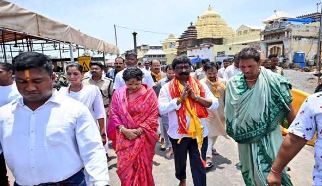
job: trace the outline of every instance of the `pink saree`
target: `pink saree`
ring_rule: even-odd
[[[157,131],[158,123],[158,113],[157,98],[154,90],[150,88],[144,91],[145,87],[142,87],[143,91],[141,90],[133,94],[138,94],[135,99],[129,102],[127,95],[127,90],[126,86],[115,91],[112,98],[112,103],[109,112],[108,135],[115,145],[116,153],[118,158],[117,163],[117,173],[121,181],[122,186],[154,186],[154,180],[152,174],[152,167],[155,145],[158,139]],[[115,128],[120,125],[123,125],[127,128],[133,128],[133,129],[141,127],[144,131],[140,136],[133,140],[129,140]]]

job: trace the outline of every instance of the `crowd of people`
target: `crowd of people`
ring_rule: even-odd
[[[76,62],[71,62],[66,65],[65,71],[69,85],[58,90],[54,89],[55,76],[50,58],[42,54],[34,52],[24,52],[15,57],[12,64],[0,62],[0,180],[0,185],[9,185],[6,164],[11,171],[15,179],[14,185],[52,185],[77,186],[87,185],[100,186],[111,184],[108,171],[108,147],[110,143],[117,156],[117,174],[123,186],[155,186],[152,171],[155,148],[159,140],[161,150],[165,150],[165,156],[170,160],[173,156],[175,171],[174,176],[179,180],[178,186],[186,186],[186,167],[188,154],[194,186],[207,186],[206,171],[213,166],[216,154],[220,153],[215,149],[217,137],[232,138],[238,145],[239,159],[241,172],[245,185],[250,186],[280,185],[292,186],[291,179],[286,170],[287,163],[297,154],[307,141],[312,139],[317,130],[318,138],[315,145],[316,163],[314,167],[313,179],[316,185],[322,185],[322,164],[321,137],[322,119],[321,115],[322,95],[318,93],[309,96],[296,115],[292,106],[291,84],[283,75],[283,70],[278,65],[278,57],[272,56],[265,60],[260,59],[260,54],[255,48],[246,48],[237,53],[232,62],[225,58],[221,66],[208,60],[201,63],[201,67],[193,72],[192,64],[189,58],[183,55],[177,57],[162,70],[160,60],[147,61],[141,68],[136,54],[131,52],[125,54],[125,59],[119,57],[115,58],[114,68],[105,71],[104,63],[97,61],[90,62],[90,72],[85,74],[81,65]],[[283,141],[279,125],[286,120],[290,125],[289,132]]]

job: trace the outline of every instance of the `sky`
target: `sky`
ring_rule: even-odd
[[[202,14],[211,5],[212,9],[219,13],[229,26],[236,29],[243,24],[248,26],[263,27],[262,21],[274,14],[274,10],[279,10],[284,11],[291,15],[296,16],[316,12],[317,8],[316,4],[319,0],[212,0],[214,1],[206,0],[9,0],[9,1],[29,10],[43,15],[54,20],[67,24],[89,35],[103,40],[109,43],[115,44],[114,24],[117,29],[118,47],[122,53],[126,50],[133,49],[133,41],[132,32],[137,32],[137,45],[147,44],[152,45],[161,45],[163,40],[171,33],[178,37],[184,32],[191,22],[195,23],[198,16]]]

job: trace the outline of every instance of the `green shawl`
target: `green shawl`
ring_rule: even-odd
[[[237,143],[250,143],[254,142],[273,131],[285,118],[290,110],[289,106],[292,101],[291,92],[290,94],[291,85],[289,81],[282,76],[265,69],[266,68],[261,67],[261,71],[256,83],[252,88],[248,88],[243,74],[240,74],[233,77],[227,84],[225,104],[225,112],[227,128],[227,132]]]

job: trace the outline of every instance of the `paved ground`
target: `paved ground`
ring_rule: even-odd
[[[317,77],[313,75],[313,72],[303,72],[291,70],[284,70],[285,77],[287,77],[291,82],[294,88],[296,88],[302,90],[311,94],[313,93],[317,85]]]
[[[237,169],[236,165],[238,162],[237,144],[231,139],[220,137],[216,144],[216,148],[220,155],[214,157],[215,166],[207,173],[207,185],[234,186],[239,186],[244,185],[240,171]],[[314,162],[314,158],[313,147],[306,146],[288,166],[292,169],[289,172],[294,185],[313,185],[311,175]],[[158,150],[159,146],[157,144],[153,165],[153,173],[156,185],[159,186],[175,186],[179,182],[175,179],[174,172],[174,163],[173,159],[167,160],[169,159],[164,158],[164,152]],[[316,81],[311,73],[304,73],[290,70],[286,70],[285,73],[292,83],[295,88],[299,88],[307,92],[312,93],[316,85]],[[116,186],[120,185],[120,183],[116,173],[116,158],[115,153],[111,150],[108,151],[112,159],[109,163],[111,185]],[[187,167],[187,185],[193,185],[189,167]]]

